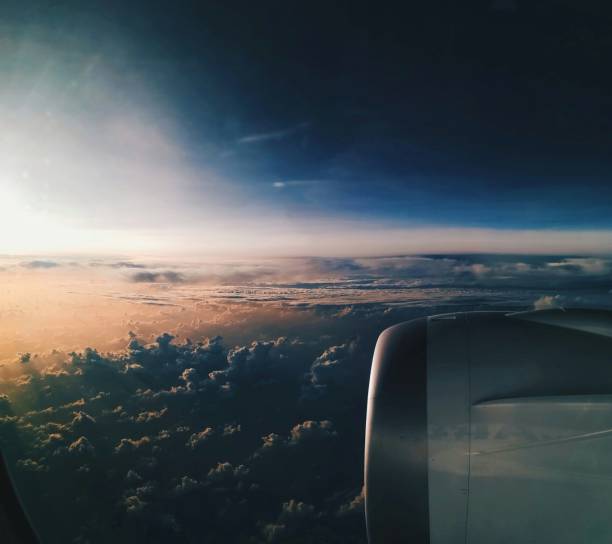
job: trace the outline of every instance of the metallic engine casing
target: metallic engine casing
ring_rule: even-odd
[[[451,314],[424,318],[392,327],[381,334],[375,350],[369,391],[366,436],[365,489],[368,536],[371,544],[394,543],[468,544],[551,542],[562,544],[612,542],[612,312],[583,310],[551,310],[525,313],[479,312]]]

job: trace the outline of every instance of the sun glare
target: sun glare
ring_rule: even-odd
[[[27,203],[14,183],[9,180],[3,179],[0,184],[0,251],[5,252],[22,251],[26,248],[44,244],[42,239],[49,236],[49,225],[45,225],[41,216],[35,213]]]
[[[83,241],[83,234],[62,224],[60,220],[54,217],[45,210],[34,208],[29,202],[27,197],[14,182],[5,179],[0,182],[0,253],[23,254],[37,252],[60,251],[77,246],[79,242]]]

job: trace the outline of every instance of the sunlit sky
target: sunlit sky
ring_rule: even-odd
[[[391,13],[369,14],[356,7],[351,17],[332,7],[314,34],[311,24],[318,14],[305,7],[294,12],[278,2],[270,6],[277,18],[250,4],[231,7],[212,2],[167,14],[162,6],[123,7],[112,2],[84,9],[80,4],[33,2],[27,11],[14,4],[0,23],[0,234],[0,254],[52,254],[327,255],[331,256],[445,252],[606,253],[612,251],[612,171],[604,124],[610,75],[596,68],[599,33],[591,33],[592,44],[552,44],[532,23],[514,16],[513,3],[500,7],[493,3],[484,24],[467,11],[442,17],[430,36]],[[524,42],[510,51],[503,37],[520,31]],[[475,31],[490,45],[476,56]],[[453,44],[445,42],[451,24],[456,25]],[[543,58],[547,59],[547,73],[538,71]]]

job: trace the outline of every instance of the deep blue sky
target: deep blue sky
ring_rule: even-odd
[[[380,224],[507,228],[599,229],[612,227],[612,156],[610,149],[612,122],[611,11],[602,3],[497,0],[465,3],[447,2],[269,2],[206,1],[202,2],[98,2],[29,2],[27,10],[15,3],[2,27],[17,40],[36,40],[62,51],[63,62],[83,80],[82,60],[96,57],[112,68],[119,94],[129,103],[130,89],[142,84],[176,127],[174,135],[194,168],[204,168],[227,181],[248,201],[263,202],[288,215],[374,221]]]

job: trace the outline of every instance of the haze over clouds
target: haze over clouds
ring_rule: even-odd
[[[387,312],[402,308],[470,306],[476,309],[481,305],[498,307],[529,308],[538,300],[556,301],[556,305],[605,306],[610,303],[612,260],[607,257],[596,257],[476,254],[341,258],[299,258],[217,261],[178,261],[150,259],[31,258],[27,260],[17,257],[0,259],[0,277],[6,289],[0,302],[0,361],[13,362],[17,353],[44,352],[56,348],[71,350],[92,346],[105,350],[120,348],[127,332],[131,330],[149,339],[164,331],[194,339],[230,330],[249,319],[262,324],[278,320],[284,311],[293,317],[286,322],[296,326],[318,314]]]

